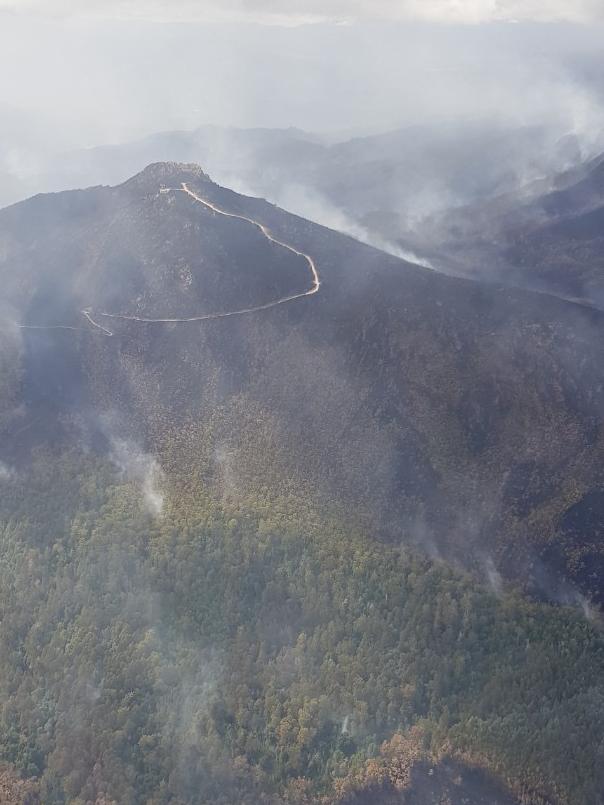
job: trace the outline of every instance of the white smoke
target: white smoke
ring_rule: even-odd
[[[494,562],[492,558],[488,557],[485,563],[485,571],[489,585],[497,597],[501,596],[503,589],[503,580],[501,575],[497,570]]]
[[[219,443],[214,450],[214,464],[218,472],[218,487],[221,495],[224,500],[232,499],[236,497],[239,486],[238,478],[236,470],[237,460],[236,452],[227,445],[223,443]]]
[[[0,482],[11,480],[15,474],[14,470],[4,463],[0,461]]]
[[[596,618],[596,613],[594,609],[589,601],[584,595],[578,594],[577,601],[586,619],[590,622],[594,622]]]
[[[357,240],[398,258],[430,269],[434,268],[429,261],[413,252],[403,249],[396,243],[368,229],[348,215],[345,211],[338,207],[318,192],[305,185],[295,184],[288,184],[272,195],[271,201],[288,211],[319,224],[330,228],[347,235]]]
[[[134,442],[124,439],[111,438],[111,458],[125,478],[138,484],[142,494],[143,504],[151,516],[158,516],[162,513],[164,504],[164,497],[161,487],[164,475],[158,461],[152,456],[142,451]]]

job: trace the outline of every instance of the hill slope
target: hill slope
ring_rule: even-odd
[[[561,302],[438,276],[284,213],[262,201],[238,196],[215,185],[194,169],[159,166],[120,187],[40,197],[0,213],[0,234],[5,245],[2,272],[5,304],[19,324],[70,326],[76,330],[21,330],[23,352],[15,339],[14,372],[23,385],[11,391],[12,406],[24,401],[32,411],[17,408],[22,427],[37,408],[62,414],[117,410],[145,443],[161,450],[174,423],[199,425],[219,406],[237,451],[244,450],[243,421],[233,409],[236,401],[271,422],[266,435],[255,429],[253,438],[270,439],[238,459],[241,484],[261,485],[279,460],[282,475],[317,496],[354,506],[383,540],[414,537],[465,561],[469,544],[511,577],[536,582],[541,555],[570,542],[573,556],[598,552],[597,544],[577,545],[564,525],[567,512],[600,489],[601,448],[598,424],[602,404],[600,316]],[[305,258],[272,242],[250,222],[217,214],[180,190],[182,181],[219,208],[260,221],[279,239],[314,259],[321,276],[320,293],[243,316],[184,324],[150,323],[104,316],[108,314],[147,318],[187,318],[257,306],[308,291],[313,281]],[[601,588],[582,576],[582,562],[573,561],[575,581],[597,599]],[[20,446],[9,438],[5,463],[18,459]],[[80,312],[90,309],[92,320],[115,334],[111,339]],[[270,455],[270,467],[258,462]]]
[[[0,409],[3,554],[0,752],[24,774],[40,776],[44,802],[292,802],[430,801],[454,793],[457,768],[462,778],[459,800],[597,803],[601,789],[602,639],[584,596],[603,601],[601,413],[604,391],[601,314],[565,302],[436,275],[284,212],[260,199],[245,198],[216,185],[196,166],[159,163],[121,186],[38,197],[0,212],[0,277],[3,289]],[[504,579],[570,608],[530,602],[504,591]]]
[[[551,189],[544,193],[542,183],[527,186],[524,196],[504,195],[478,207],[472,205],[448,212],[425,221],[419,233],[410,237],[411,248],[428,248],[437,265],[450,266],[454,271],[488,281],[535,289],[602,308],[604,296],[604,277],[602,259],[602,225],[604,214],[604,157],[600,156],[557,177]]]

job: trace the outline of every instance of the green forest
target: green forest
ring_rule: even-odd
[[[414,758],[456,757],[496,774],[523,802],[598,803],[604,783],[604,641],[599,625],[588,621],[580,610],[531,602],[511,592],[498,596],[481,581],[398,546],[387,545],[299,495],[225,503],[193,475],[172,471],[163,479],[163,512],[154,517],[146,507],[139,483],[120,474],[109,460],[88,453],[39,451],[30,467],[0,480],[0,760],[14,766],[22,777],[38,779],[43,805],[83,805],[89,801],[127,805],[338,802],[364,786],[405,786]]]

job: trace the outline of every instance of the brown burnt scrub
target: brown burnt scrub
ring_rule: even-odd
[[[15,770],[11,767],[4,764],[0,764],[0,805],[42,805],[39,795],[39,790],[36,781],[32,780],[25,780],[19,777]]]
[[[347,779],[339,780],[335,801],[340,805],[458,805],[519,805],[519,801],[505,790],[504,786],[487,772],[445,755],[434,756],[424,747],[424,735],[421,728],[415,726],[406,734],[396,733],[390,740],[383,743],[377,757],[367,761],[363,770]]]

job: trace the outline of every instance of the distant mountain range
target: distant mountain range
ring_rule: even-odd
[[[262,196],[297,214],[383,245],[398,238],[431,213],[513,191],[538,178],[552,176],[581,161],[581,145],[577,137],[560,135],[542,127],[514,128],[476,123],[463,126],[440,124],[410,127],[383,134],[335,141],[296,129],[240,129],[206,126],[193,131],[164,132],[133,142],[72,152],[48,157],[14,159],[6,165],[0,204],[6,204],[36,193],[122,182],[151,163],[162,161],[194,162],[202,165],[218,182],[253,195]]]
[[[537,182],[526,186],[521,194],[504,194],[479,205],[468,205],[433,215],[403,242],[409,248],[422,249],[430,254],[436,267],[488,281],[535,289],[602,308],[604,304],[604,264],[602,257],[604,214],[604,155],[600,155],[545,182]]]

